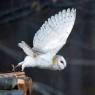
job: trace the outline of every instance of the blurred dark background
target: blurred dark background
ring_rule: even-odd
[[[38,30],[47,18],[64,9],[75,7],[77,11],[77,15],[75,24],[71,34],[68,39],[67,44],[62,48],[58,54],[60,54],[64,56],[67,61],[67,68],[62,71],[54,71],[35,68],[26,68],[25,71],[28,76],[32,77],[33,81],[33,95],[95,95],[95,0],[0,0],[0,72],[10,72],[12,69],[11,63],[16,65],[19,62],[23,60],[26,55],[24,53],[17,45],[20,41],[24,40],[25,41],[32,47],[32,43],[35,32]]]

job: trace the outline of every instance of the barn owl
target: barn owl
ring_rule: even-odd
[[[66,61],[64,57],[60,55],[56,55],[59,50],[66,44],[67,39],[71,32],[75,22],[76,14],[76,9],[72,8],[72,9],[67,8],[69,9],[65,10],[64,10],[53,16],[52,16],[46,21],[44,23],[40,29],[35,34],[33,41],[33,48],[32,48],[27,44],[23,41],[22,41],[17,45],[24,51],[27,56],[25,57],[24,61],[20,62],[16,67],[20,66],[22,67],[22,71],[23,71],[25,67],[36,67],[45,69],[58,70],[63,70],[66,66]]]

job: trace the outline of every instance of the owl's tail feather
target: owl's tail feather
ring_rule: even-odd
[[[28,44],[23,41],[22,40],[19,44],[18,42],[18,46],[24,51],[26,55],[31,56],[33,57],[33,53],[32,49]]]

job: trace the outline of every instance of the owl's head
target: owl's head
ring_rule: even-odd
[[[64,57],[59,55],[56,56],[57,62],[58,70],[61,70],[65,68],[66,66],[66,61]]]

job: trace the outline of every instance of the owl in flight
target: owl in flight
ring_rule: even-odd
[[[67,8],[69,9],[65,10],[64,10],[53,16],[52,16],[46,21],[44,23],[40,29],[35,34],[33,41],[33,48],[32,48],[29,46],[23,41],[20,42],[22,43],[18,43],[18,46],[24,51],[27,56],[25,57],[24,61],[21,62],[15,67],[22,66],[22,71],[23,71],[25,67],[37,67],[45,69],[57,70],[61,70],[65,68],[66,66],[66,61],[63,56],[59,55],[56,55],[59,50],[64,46],[67,40],[67,39],[71,32],[74,25],[75,20],[76,16],[76,9],[72,8],[72,9]]]

